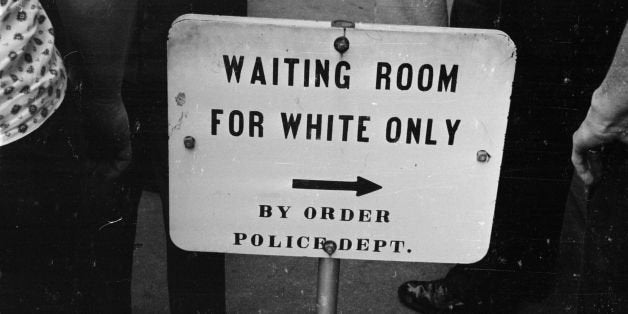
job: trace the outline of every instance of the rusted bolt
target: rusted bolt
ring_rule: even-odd
[[[323,246],[323,250],[330,256],[332,256],[335,252],[337,248],[337,244],[333,241],[329,240],[325,242]]]
[[[349,39],[344,36],[339,36],[334,42],[334,47],[341,55],[349,49]]]
[[[491,157],[489,153],[488,152],[484,150],[479,150],[481,151],[478,151],[476,156],[478,162],[487,162],[489,161]]]
[[[191,136],[186,136],[184,139],[184,144],[185,148],[189,149],[193,149],[195,146],[195,138]]]

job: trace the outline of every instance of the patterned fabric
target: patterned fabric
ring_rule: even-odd
[[[0,146],[5,145],[23,137],[39,127],[59,106],[65,95],[66,81],[66,76],[61,57],[54,45],[54,33],[52,25],[38,0],[0,0]]]

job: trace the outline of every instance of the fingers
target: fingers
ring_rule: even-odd
[[[132,158],[132,148],[129,142],[129,144],[125,146],[122,150],[118,152],[117,156],[113,162],[114,166],[114,172],[112,173],[116,178],[120,176],[129,166],[131,162]]]
[[[84,100],[87,105],[85,115],[85,128],[87,140],[87,158],[91,160],[92,166],[88,173],[90,175],[103,180],[113,180],[121,176],[125,170],[129,167],[132,157],[131,140],[131,134],[129,126],[128,115],[120,95],[112,95],[108,98],[100,98],[90,97]]]
[[[584,145],[583,147],[582,130],[582,125],[573,135],[573,144],[572,148],[571,161],[573,165],[577,175],[585,182],[585,185],[592,183],[592,174],[590,173],[588,165],[586,161],[586,156],[585,154],[586,150]]]
[[[593,174],[590,168],[586,159],[582,155],[578,153],[572,152],[572,162],[574,166],[577,176],[583,181],[586,186],[590,186],[594,183],[596,179]]]
[[[573,135],[573,145],[572,149],[571,160],[577,175],[584,182],[585,186],[589,186],[593,184],[598,180],[601,173],[602,166],[598,148],[603,144],[603,141],[592,134],[583,123]]]
[[[85,170],[87,175],[100,181],[112,181],[120,177],[129,166],[132,159],[132,151],[130,143],[125,148],[118,152],[114,158],[100,159],[88,158],[85,163]]]
[[[572,139],[573,141],[571,160],[577,175],[584,183],[586,187],[589,187],[596,183],[601,178],[603,166],[601,155],[602,154],[601,147],[610,141],[609,136],[599,135],[585,120],[574,134]]]

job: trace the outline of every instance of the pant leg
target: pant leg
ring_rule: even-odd
[[[602,179],[594,188],[587,193],[583,182],[574,174],[566,204],[560,244],[560,254],[557,267],[558,279],[552,295],[545,303],[545,309],[554,313],[624,313],[628,308],[628,263],[628,256],[626,252],[628,225],[628,162],[628,148],[617,146],[613,146],[604,153],[602,160],[604,167]]]
[[[559,245],[559,254],[556,271],[557,275],[555,286],[551,294],[543,303],[541,307],[544,311],[555,313],[577,313],[582,310],[580,302],[581,297],[580,293],[585,271],[585,254],[586,250],[585,245],[587,236],[589,200],[587,195],[585,195],[585,187],[583,181],[574,174],[571,183],[565,206],[565,210]]]
[[[131,313],[131,285],[135,231],[137,215],[137,208],[141,191],[132,181],[134,164],[123,177],[110,181],[105,181],[86,175],[83,181],[82,190],[82,209],[79,215],[79,231],[77,237],[76,263],[81,276],[82,312],[95,313]]]
[[[222,313],[226,311],[225,294],[224,254],[184,251],[174,245],[169,236],[168,156],[166,74],[166,44],[167,32],[171,22],[178,16],[187,13],[238,15],[246,15],[246,1],[239,1],[161,0],[144,1],[144,16],[140,37],[139,53],[142,57],[143,65],[140,69],[142,95],[146,95],[143,100],[145,107],[142,119],[143,131],[142,145],[146,147],[145,152],[154,172],[154,177],[160,192],[167,237],[167,258],[168,284],[170,307],[172,313]]]
[[[576,85],[564,84],[565,74],[574,70],[572,41],[575,35],[570,28],[579,21],[575,17],[576,8],[568,0],[545,1],[455,0],[451,20],[451,26],[477,28],[497,28],[507,33],[517,46],[517,64],[511,99],[510,112],[490,247],[487,256],[476,264],[459,266],[455,271],[472,273],[474,290],[487,294],[489,301],[496,302],[492,309],[498,311],[520,300],[535,301],[550,292],[565,200],[570,183],[568,134],[573,108],[588,101]],[[561,106],[549,107],[559,102]]]
[[[80,209],[80,189],[79,158],[81,147],[78,118],[73,103],[72,95],[68,94],[62,105],[42,126],[26,137],[8,145],[0,147],[0,313],[41,311],[50,312],[72,312],[76,311],[78,274],[74,264],[74,248],[78,213]]]
[[[602,179],[596,186],[587,205],[587,211],[585,222],[585,236],[582,278],[579,292],[581,308],[584,313],[596,312],[615,313],[625,313],[628,309],[628,172],[628,148],[622,145],[614,145],[606,148],[602,158],[604,169]]]

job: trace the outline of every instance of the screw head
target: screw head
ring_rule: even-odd
[[[329,240],[323,244],[323,250],[330,256],[334,254],[337,248],[337,244],[333,241]]]
[[[191,136],[186,136],[183,141],[184,143],[185,148],[189,149],[193,149],[195,146],[195,138]]]
[[[488,152],[484,150],[481,150],[477,152],[476,157],[478,162],[482,162],[484,163],[489,161],[491,157],[489,153]]]
[[[336,38],[334,42],[334,47],[338,52],[342,54],[348,50],[349,48],[349,40],[345,36],[341,36],[341,37]]]

